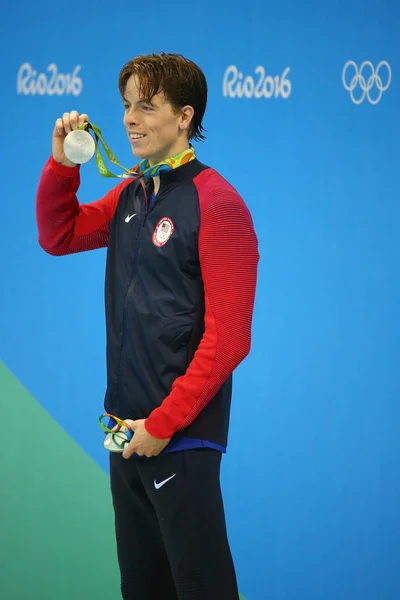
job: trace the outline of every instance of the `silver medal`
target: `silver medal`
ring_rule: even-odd
[[[129,442],[132,437],[132,432],[128,432],[127,427],[123,427],[116,433],[108,433],[105,437],[103,441],[103,446],[111,452],[117,452],[122,453],[125,447]]]
[[[73,130],[68,134],[64,140],[64,152],[67,158],[72,162],[76,164],[82,164],[90,161],[94,156],[96,149],[96,145],[94,139],[90,133],[84,130]]]

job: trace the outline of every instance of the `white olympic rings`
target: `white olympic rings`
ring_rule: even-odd
[[[377,65],[376,70],[370,61],[364,61],[359,70],[357,64],[353,61],[348,61],[344,66],[342,76],[343,84],[346,90],[350,92],[351,99],[356,104],[361,104],[366,97],[371,104],[377,104],[381,99],[383,92],[389,88],[391,81],[391,68],[387,61],[382,61]],[[353,67],[355,72],[349,84],[348,82],[347,84],[346,77],[349,67]],[[385,67],[387,71],[387,81],[384,86],[380,74],[380,70]],[[378,90],[378,95],[375,99],[371,97],[370,92],[375,84]],[[354,91],[358,86],[360,86],[362,93],[361,97],[357,99],[354,95]],[[363,70],[368,66],[371,71],[371,73],[367,80],[363,74]]]

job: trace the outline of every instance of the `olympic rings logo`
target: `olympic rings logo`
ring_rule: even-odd
[[[350,92],[351,99],[356,104],[361,104],[366,97],[370,103],[374,105],[378,103],[381,99],[383,92],[389,88],[391,81],[391,68],[387,61],[382,61],[377,65],[376,70],[370,61],[364,61],[359,70],[357,64],[353,61],[348,61],[344,66],[342,76],[343,84],[346,90]],[[354,92],[359,85],[363,94],[358,98],[355,97]],[[348,84],[347,74],[349,69],[354,69],[354,74]],[[376,86],[378,92],[376,97],[369,92]],[[387,80],[384,86],[380,73],[386,75]],[[365,75],[366,70],[367,74]],[[368,77],[369,70],[370,72]]]

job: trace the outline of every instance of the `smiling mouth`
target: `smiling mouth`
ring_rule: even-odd
[[[145,136],[145,134],[130,133],[129,136],[129,138],[133,141],[139,140],[144,138]]]

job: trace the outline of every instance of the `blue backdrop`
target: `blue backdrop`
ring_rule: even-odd
[[[207,0],[199,4],[172,5],[156,0],[151,5],[83,0],[81,4],[63,5],[45,0],[20,5],[6,0],[0,27],[0,54],[2,58],[1,131],[0,139],[3,185],[0,213],[3,226],[1,235],[0,356],[42,405],[103,469],[108,470],[96,418],[101,414],[105,382],[105,348],[103,294],[105,250],[61,258],[48,257],[38,246],[35,218],[35,194],[41,170],[51,151],[51,135],[55,119],[67,111],[87,112],[123,165],[134,164],[122,124],[123,109],[117,86],[119,68],[137,54],[162,51],[183,53],[202,67],[209,82],[209,103],[204,124],[209,133],[206,143],[195,145],[199,159],[220,171],[242,194],[252,213],[259,240],[261,254],[251,353],[234,375],[234,392],[229,452],[223,463],[223,482],[229,531],[241,589],[249,600],[396,600],[400,597],[399,372],[400,307],[399,246],[400,121],[398,117],[400,6],[388,0],[322,2]],[[99,176],[94,161],[83,166],[79,200],[86,203],[101,197],[116,182]]]

